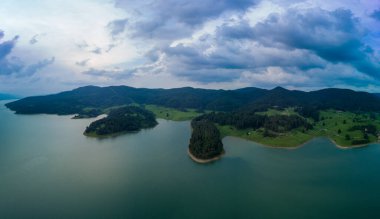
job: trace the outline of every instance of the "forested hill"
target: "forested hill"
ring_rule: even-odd
[[[343,89],[331,88],[314,91],[306,92],[294,90],[288,90],[281,87],[276,88],[268,91],[262,96],[252,103],[247,105],[247,108],[251,109],[252,107],[257,108],[266,108],[275,106],[280,107],[298,106],[305,107],[311,107],[319,109],[332,109],[354,111],[379,111],[379,106],[380,98],[374,94],[364,92],[360,92],[347,89]]]
[[[374,93],[374,95],[378,97],[379,99],[380,97],[380,93]]]
[[[310,107],[321,109],[333,108],[334,109],[345,110],[380,111],[380,98],[372,94],[364,92],[359,92],[346,89],[334,89],[334,88],[308,92],[289,90],[279,87],[269,90],[251,87],[233,90],[221,90],[199,89],[189,87],[169,89],[158,89],[136,88],[125,86],[115,86],[105,87],[87,86],[78,88],[73,90],[51,95],[28,97],[6,104],[7,107],[21,114],[34,114],[38,113],[59,114],[70,114],[81,113],[84,108],[99,108],[103,109],[112,106],[130,104],[134,103],[139,104],[151,104],[180,109],[189,108],[205,110],[221,111],[244,110],[244,109],[255,110],[271,107],[287,107],[291,106]]]

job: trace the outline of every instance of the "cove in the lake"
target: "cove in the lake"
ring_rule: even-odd
[[[72,120],[70,116],[40,115],[17,115],[5,108],[2,101],[0,107],[0,218],[186,218],[286,218],[380,218],[378,197],[380,197],[380,148],[378,144],[373,144],[366,147],[343,150],[338,148],[326,138],[314,139],[302,147],[292,150],[286,150],[264,147],[252,142],[232,137],[223,138],[224,148],[226,152],[222,159],[208,164],[199,164],[192,161],[187,154],[187,150],[191,133],[189,122],[176,122],[159,119],[156,127],[139,132],[106,139],[97,139],[84,136],[82,132],[93,119]]]

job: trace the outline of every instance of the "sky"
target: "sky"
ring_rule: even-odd
[[[313,90],[329,87],[347,88],[372,92],[380,92],[380,0],[337,0],[333,1],[315,0],[143,0],[0,0],[0,91],[25,96],[52,93],[88,85],[106,86],[115,85],[126,85],[135,87],[168,88],[188,86],[217,89],[232,89],[251,86],[270,89],[279,85],[288,89]]]

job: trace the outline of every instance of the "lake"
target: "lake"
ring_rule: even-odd
[[[226,154],[221,160],[205,165],[194,163],[186,153],[191,132],[189,121],[179,122],[159,120],[159,125],[152,129],[144,130],[138,133],[103,139],[88,138],[82,134],[85,128],[93,119],[72,120],[70,116],[42,115],[17,115],[5,108],[3,100],[0,104],[0,218],[185,218],[292,218],[372,218],[380,218],[380,145],[376,144],[361,148],[343,150],[337,148],[326,138],[317,138],[300,148],[291,150],[268,148],[252,142],[231,137],[223,139]]]

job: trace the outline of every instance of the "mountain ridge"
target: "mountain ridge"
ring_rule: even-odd
[[[314,107],[320,109],[326,109],[331,108],[339,110],[370,111],[380,111],[380,99],[378,95],[360,91],[355,91],[348,89],[332,88],[310,91],[289,90],[282,87],[278,87],[269,90],[260,88],[248,87],[232,90],[225,90],[221,89],[217,90],[187,87],[167,89],[136,88],[122,85],[118,86],[101,87],[91,86],[80,87],[72,90],[49,95],[28,97],[12,102],[5,104],[9,109],[21,114],[36,114],[40,113],[55,114],[73,114],[80,113],[85,108],[104,108],[121,105],[134,104],[149,104],[181,109],[191,108],[200,110],[223,111],[250,110],[260,110],[272,107],[279,107],[281,108],[294,106],[303,107]]]
[[[14,94],[4,93],[0,93],[0,100],[7,100],[18,99],[19,97],[20,96],[12,95]]]

